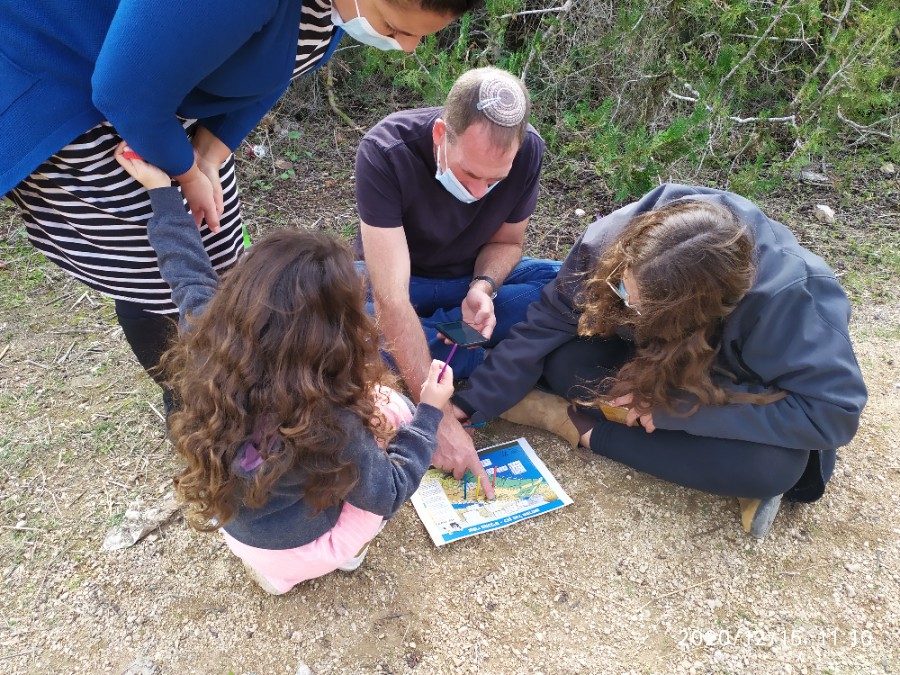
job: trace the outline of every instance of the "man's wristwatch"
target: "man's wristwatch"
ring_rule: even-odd
[[[496,298],[498,294],[498,287],[495,281],[491,277],[484,275],[477,275],[479,276],[474,276],[469,286],[470,288],[477,281],[486,281],[491,287],[491,292],[490,297],[492,300]]]

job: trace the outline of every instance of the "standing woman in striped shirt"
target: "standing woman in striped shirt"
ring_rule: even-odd
[[[204,246],[218,272],[234,263],[242,251],[242,222],[232,153],[282,95],[293,78],[314,70],[331,56],[343,33],[375,48],[412,51],[423,36],[437,32],[480,0],[209,0],[76,0],[34,3],[0,0],[0,178],[0,192],[20,207],[31,242],[51,260],[95,290],[114,298],[118,320],[134,353],[146,370],[154,369],[167,346],[176,310],[145,231],[151,210],[148,192],[118,165],[113,152],[124,137],[140,156],[172,175],[202,234]]]

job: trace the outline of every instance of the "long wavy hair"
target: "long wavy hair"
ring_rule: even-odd
[[[339,503],[358,481],[357,467],[339,457],[347,439],[338,411],[349,412],[373,432],[376,438],[386,441],[392,431],[375,404],[376,385],[389,377],[379,356],[376,327],[364,309],[364,290],[347,247],[329,236],[306,231],[281,231],[260,240],[224,278],[212,300],[165,355],[162,364],[181,407],[170,418],[170,437],[187,466],[175,477],[178,496],[189,505],[189,524],[207,532],[227,523],[242,504],[254,509],[264,505],[274,484],[288,471],[297,470],[304,475],[303,497],[315,512]],[[251,436],[263,461],[250,480],[235,475],[231,469],[237,455]]]
[[[631,394],[634,406],[644,413],[659,406],[674,414],[690,415],[702,406],[742,402],[767,403],[782,398],[785,392],[771,391],[759,395],[727,391],[714,381],[714,372],[734,380],[734,375],[717,368],[715,362],[720,348],[719,337],[724,321],[750,289],[756,275],[755,248],[751,233],[727,208],[703,201],[683,200],[636,216],[588,274],[576,301],[581,311],[578,327],[580,336],[612,335],[620,325],[633,329],[636,354],[612,377],[602,383],[585,404]],[[617,284],[623,270],[629,270],[639,291],[638,312],[625,306],[606,281]]]

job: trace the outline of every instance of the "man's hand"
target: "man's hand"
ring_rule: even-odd
[[[494,489],[488,476],[478,457],[472,440],[449,410],[445,408],[445,415],[438,429],[438,447],[432,459],[432,464],[439,469],[453,473],[454,478],[461,479],[468,469],[480,482],[485,495],[489,499],[494,499]]]
[[[496,324],[493,302],[489,295],[480,286],[483,282],[478,281],[469,290],[461,305],[462,320],[474,328],[486,338],[490,338]]]

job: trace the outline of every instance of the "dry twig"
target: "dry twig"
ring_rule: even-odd
[[[772,20],[770,24],[763,33],[751,47],[744,56],[719,83],[718,88],[720,89],[755,53],[760,44],[767,38],[786,12],[789,2],[785,0],[780,7],[778,12]]]
[[[648,601],[638,609],[638,613],[653,603],[659,600],[672,596],[708,583],[715,579],[711,577],[707,579],[688,586],[683,587],[662,595],[655,597]]]
[[[338,106],[336,97],[334,91],[334,83],[331,69],[329,64],[324,64],[323,69],[326,80],[326,91],[329,104],[333,112],[342,120],[361,135],[365,133],[364,129],[358,125]]]
[[[817,65],[807,76],[803,84],[798,88],[797,93],[791,103],[791,107],[796,106],[799,101],[800,94],[826,64],[831,52],[832,46],[840,31],[844,21],[850,10],[852,0],[847,0],[840,16],[835,20],[836,24],[826,47],[824,56]]]
[[[520,16],[553,13],[559,13],[568,12],[571,8],[573,3],[572,0],[567,0],[562,6],[551,8],[535,10],[529,10],[504,14],[496,18],[500,19],[515,18]]]

